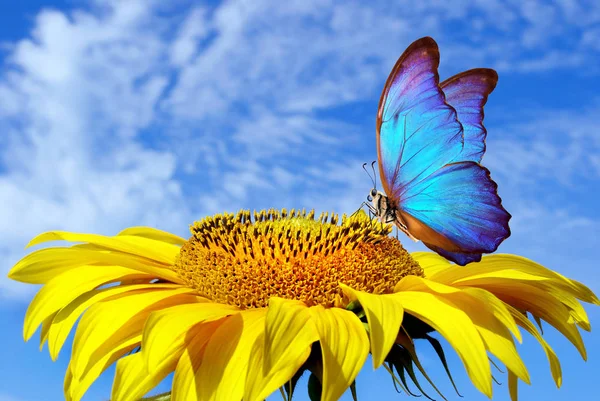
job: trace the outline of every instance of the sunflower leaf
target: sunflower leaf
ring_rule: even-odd
[[[445,355],[443,348],[438,340],[428,335],[424,336],[430,344],[434,349],[440,360],[441,361],[449,379],[458,396],[462,398],[463,397],[459,392],[451,374]]]

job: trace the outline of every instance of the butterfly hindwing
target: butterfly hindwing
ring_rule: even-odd
[[[497,185],[491,178],[488,170],[477,163],[468,161],[449,164],[441,168],[425,180],[414,186],[407,192],[400,206],[400,211],[413,226],[408,228],[420,234],[415,235],[429,247],[449,259],[459,264],[463,264],[480,259],[481,253],[494,252],[502,241],[510,235],[508,224],[511,215],[501,206],[501,200],[497,193]]]
[[[449,252],[439,247],[428,244],[426,244],[429,248],[436,252],[440,255],[449,260],[454,262],[459,265],[464,266],[469,263],[481,261],[482,255],[481,253],[472,253]]]
[[[384,189],[388,197],[394,202],[401,199],[403,191],[427,177],[459,155],[463,147],[463,139],[462,125],[458,122],[455,110],[447,104],[439,84],[437,69],[439,62],[439,53],[437,45],[433,39],[426,37],[413,43],[398,60],[387,81],[379,104],[377,120],[377,144],[380,173]]]
[[[442,82],[440,86],[446,97],[446,102],[454,108],[463,127],[464,133],[464,148],[457,161],[471,161],[480,162],[485,151],[485,140],[487,132],[483,125],[484,113],[483,108],[487,101],[488,96],[494,89],[497,83],[498,77],[497,73],[493,69],[477,68],[460,73]]]

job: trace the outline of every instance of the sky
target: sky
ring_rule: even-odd
[[[57,362],[51,361],[46,349],[39,351],[36,337],[25,344],[22,338],[22,318],[36,288],[7,280],[6,272],[25,254],[24,245],[36,234],[53,229],[113,235],[127,226],[149,225],[187,237],[190,223],[212,213],[263,208],[303,208],[349,214],[356,210],[373,185],[360,166],[376,159],[375,124],[377,104],[385,81],[396,59],[413,40],[430,35],[439,43],[441,80],[472,67],[496,68],[500,79],[486,106],[487,151],[481,163],[490,169],[506,208],[512,215],[511,236],[498,251],[523,255],[586,284],[599,294],[600,282],[597,258],[600,218],[596,200],[600,192],[600,3],[596,1],[402,1],[338,2],[323,0],[192,2],[187,1],[33,0],[0,3],[0,294],[0,401],[62,400],[62,381],[71,349],[64,349]],[[597,374],[600,370],[600,335],[584,333],[589,362],[583,362],[573,346],[546,325],[544,333],[563,362],[563,388],[556,390],[542,348],[528,335],[520,349],[532,377],[532,386],[520,385],[520,400],[584,400],[597,393]],[[395,393],[388,374],[366,364],[356,383],[360,400],[405,399],[408,395]],[[461,394],[468,400],[487,400],[471,385],[455,353],[447,352]],[[424,363],[450,401],[458,399],[431,351],[423,346]],[[114,372],[110,368],[90,389],[84,401],[107,401]],[[509,400],[505,376],[498,371],[493,400]],[[600,329],[600,308],[587,308],[593,329]],[[400,237],[410,251],[425,249]],[[297,399],[308,400],[304,390]],[[168,380],[157,391],[168,389]]]

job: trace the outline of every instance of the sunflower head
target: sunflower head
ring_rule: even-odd
[[[192,225],[189,240],[155,229],[134,226],[112,237],[55,231],[36,236],[29,245],[59,240],[75,243],[71,246],[40,248],[20,260],[8,274],[14,280],[43,285],[29,306],[25,317],[24,336],[28,340],[41,326],[41,345],[47,342],[51,357],[56,359],[72,328],[77,326],[65,382],[65,401],[79,401],[92,383],[113,363],[117,365],[111,401],[137,401],[173,372],[172,401],[201,400],[263,400],[278,388],[292,392],[298,378],[308,369],[311,398],[335,401],[352,385],[370,352],[374,368],[382,366],[392,374],[395,384],[410,395],[407,378],[418,384],[415,371],[436,387],[419,360],[415,341],[428,341],[450,373],[438,336],[442,336],[458,355],[471,381],[482,393],[492,397],[491,355],[505,366],[511,398],[517,400],[517,381],[530,382],[529,374],[514,343],[522,340],[521,331],[528,332],[540,343],[548,359],[553,379],[559,387],[562,380],[559,359],[534,324],[544,321],[558,330],[586,359],[586,352],[580,332],[592,330],[581,302],[600,303],[589,287],[516,255],[490,255],[466,267],[457,266],[432,253],[407,253],[396,239],[389,238],[390,227],[373,222],[362,213],[350,217],[333,215],[269,210],[253,214],[246,212],[208,217]]]
[[[423,271],[402,246],[398,240],[387,237],[391,230],[390,226],[374,222],[361,212],[350,217],[342,216],[340,225],[338,215],[322,213],[316,220],[314,211],[309,212],[292,210],[288,213],[285,209],[256,212],[242,211],[236,214],[225,214],[207,217],[191,226],[192,236],[183,246],[173,268],[189,286],[198,290],[200,294],[216,302],[234,305],[242,309],[266,307],[270,298],[275,297],[303,301],[306,305],[342,306],[346,303],[339,282],[360,290],[377,294],[392,293],[394,284],[407,275],[423,276]]]

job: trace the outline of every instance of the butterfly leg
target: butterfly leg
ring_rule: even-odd
[[[362,208],[366,206],[369,215],[369,219],[372,227],[372,223],[373,217],[377,217],[376,209],[370,203],[366,202],[362,202],[358,209],[349,217],[351,217],[358,213]]]
[[[360,211],[365,206],[367,206],[370,210],[372,207],[372,206],[366,202],[362,202],[358,209],[349,216],[352,217]]]

